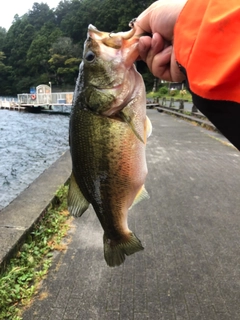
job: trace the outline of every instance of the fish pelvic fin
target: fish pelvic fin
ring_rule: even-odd
[[[149,118],[148,117],[147,115],[146,117],[146,132],[147,138],[151,136],[150,135],[152,134],[152,124]]]
[[[125,255],[130,255],[135,253],[144,249],[142,245],[140,240],[136,237],[134,233],[130,232],[128,239],[121,242],[117,242],[117,243],[111,240],[106,237],[106,234],[104,234],[104,257],[106,262],[108,266],[112,267],[119,266],[125,261]]]
[[[145,188],[144,184],[138,192],[132,204],[129,209],[129,210],[133,208],[132,207],[141,201],[145,199],[149,199],[150,197],[146,189]]]
[[[78,186],[75,178],[73,173],[72,172],[70,179],[69,189],[68,194],[68,200],[67,198],[68,204],[68,210],[72,216],[79,217],[88,209],[89,206],[89,203],[85,198],[80,190]]]

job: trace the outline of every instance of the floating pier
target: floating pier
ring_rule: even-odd
[[[54,113],[69,114],[71,111],[73,96],[73,92],[57,92],[53,93],[50,86],[44,85],[39,85],[36,89],[36,93],[30,93],[18,94],[18,104],[25,109],[30,112],[43,112]]]
[[[70,114],[72,105],[73,96],[73,92],[57,92],[53,93],[50,86],[44,85],[39,85],[34,93],[26,93],[18,94],[16,99],[12,98],[12,99],[6,98],[0,99],[0,109],[4,109],[21,111],[25,111],[34,113],[38,113],[42,112],[44,113],[65,114]]]
[[[0,109],[4,109],[13,110],[21,111],[25,110],[25,108],[16,103],[17,102],[6,100],[8,99],[3,99],[5,100],[0,100]]]

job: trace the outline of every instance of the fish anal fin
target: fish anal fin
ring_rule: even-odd
[[[129,210],[135,205],[141,201],[145,199],[149,199],[150,197],[146,189],[145,188],[144,184],[138,192],[132,204],[129,209]]]
[[[125,261],[125,255],[130,255],[135,253],[144,249],[142,245],[140,240],[136,237],[134,233],[131,232],[127,240],[125,239],[121,242],[120,240],[116,243],[107,238],[105,234],[104,235],[104,257],[106,262],[108,266],[112,267],[119,266]]]
[[[89,203],[85,198],[79,188],[76,181],[74,176],[72,172],[70,179],[69,189],[68,194],[68,209],[71,215],[76,216],[74,217],[79,217],[88,209],[89,205]]]

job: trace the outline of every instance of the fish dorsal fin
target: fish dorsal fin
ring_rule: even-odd
[[[69,189],[68,196],[68,209],[71,215],[76,216],[74,217],[79,217],[88,209],[89,205],[89,203],[85,198],[80,190],[78,186],[75,178],[72,172],[70,179]]]
[[[137,194],[130,208],[129,209],[129,210],[133,208],[132,207],[138,203],[142,200],[145,199],[149,199],[150,197],[147,191],[146,190],[144,185],[143,185]]]
[[[132,120],[132,117],[128,114],[126,110],[119,112],[119,115],[123,121],[127,123],[131,128],[133,132],[140,141],[144,143],[144,141],[137,131]]]

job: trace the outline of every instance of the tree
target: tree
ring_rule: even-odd
[[[19,88],[19,80],[23,77],[28,76],[28,66],[26,62],[26,54],[31,43],[34,37],[35,31],[32,25],[29,24],[27,19],[24,17],[15,21],[7,33],[4,41],[3,50],[6,56],[6,65],[11,66],[12,68],[12,73],[10,79],[13,93],[16,93],[17,90],[22,89],[26,92],[26,88]]]
[[[40,76],[42,72],[43,73],[48,73],[49,69],[49,65],[48,62],[50,58],[50,49],[52,44],[56,39],[62,35],[61,31],[52,24],[50,23],[46,23],[37,34],[33,40],[27,52],[27,59],[26,61],[28,65],[30,75]]]
[[[28,20],[30,24],[34,26],[35,30],[39,30],[47,23],[55,23],[55,18],[54,11],[50,9],[48,5],[45,3],[40,3],[35,2],[33,5],[31,10],[29,10],[28,15]]]
[[[3,50],[4,43],[6,36],[7,32],[5,28],[0,27],[0,51]]]
[[[7,80],[10,76],[11,74],[12,68],[7,66],[3,63],[3,60],[6,58],[3,52],[1,50],[0,52],[0,94],[2,95],[11,93],[10,92],[9,83]]]
[[[77,75],[79,63],[81,59],[83,44],[86,38],[88,25],[93,23],[99,30],[113,32],[129,30],[129,22],[153,2],[149,0],[124,0],[61,0],[55,10],[50,8],[47,4],[35,2],[30,10],[22,16],[15,15],[14,20],[8,31],[0,27],[0,50],[6,57],[2,66],[2,71],[4,75],[4,82],[1,81],[3,75],[0,75],[0,92],[10,90],[12,94],[29,91],[29,87],[50,81],[56,84],[73,84]],[[153,81],[153,77],[143,63],[137,62],[137,66],[143,75],[147,87],[152,87]]]
[[[64,83],[75,84],[76,79],[78,74],[81,52],[80,47],[72,42],[71,38],[67,37],[59,37],[50,50],[51,56],[50,60],[48,61],[50,65],[50,71],[52,75],[52,82],[58,85],[62,85]]]
[[[73,13],[73,7],[71,10],[71,0],[62,0],[64,1],[60,1],[54,13],[55,15],[57,26],[60,27],[61,25],[62,20],[64,20],[64,19],[68,13],[72,10]],[[77,6],[81,5],[80,4],[80,0],[78,4],[77,2]],[[74,9],[76,9],[75,7]]]

